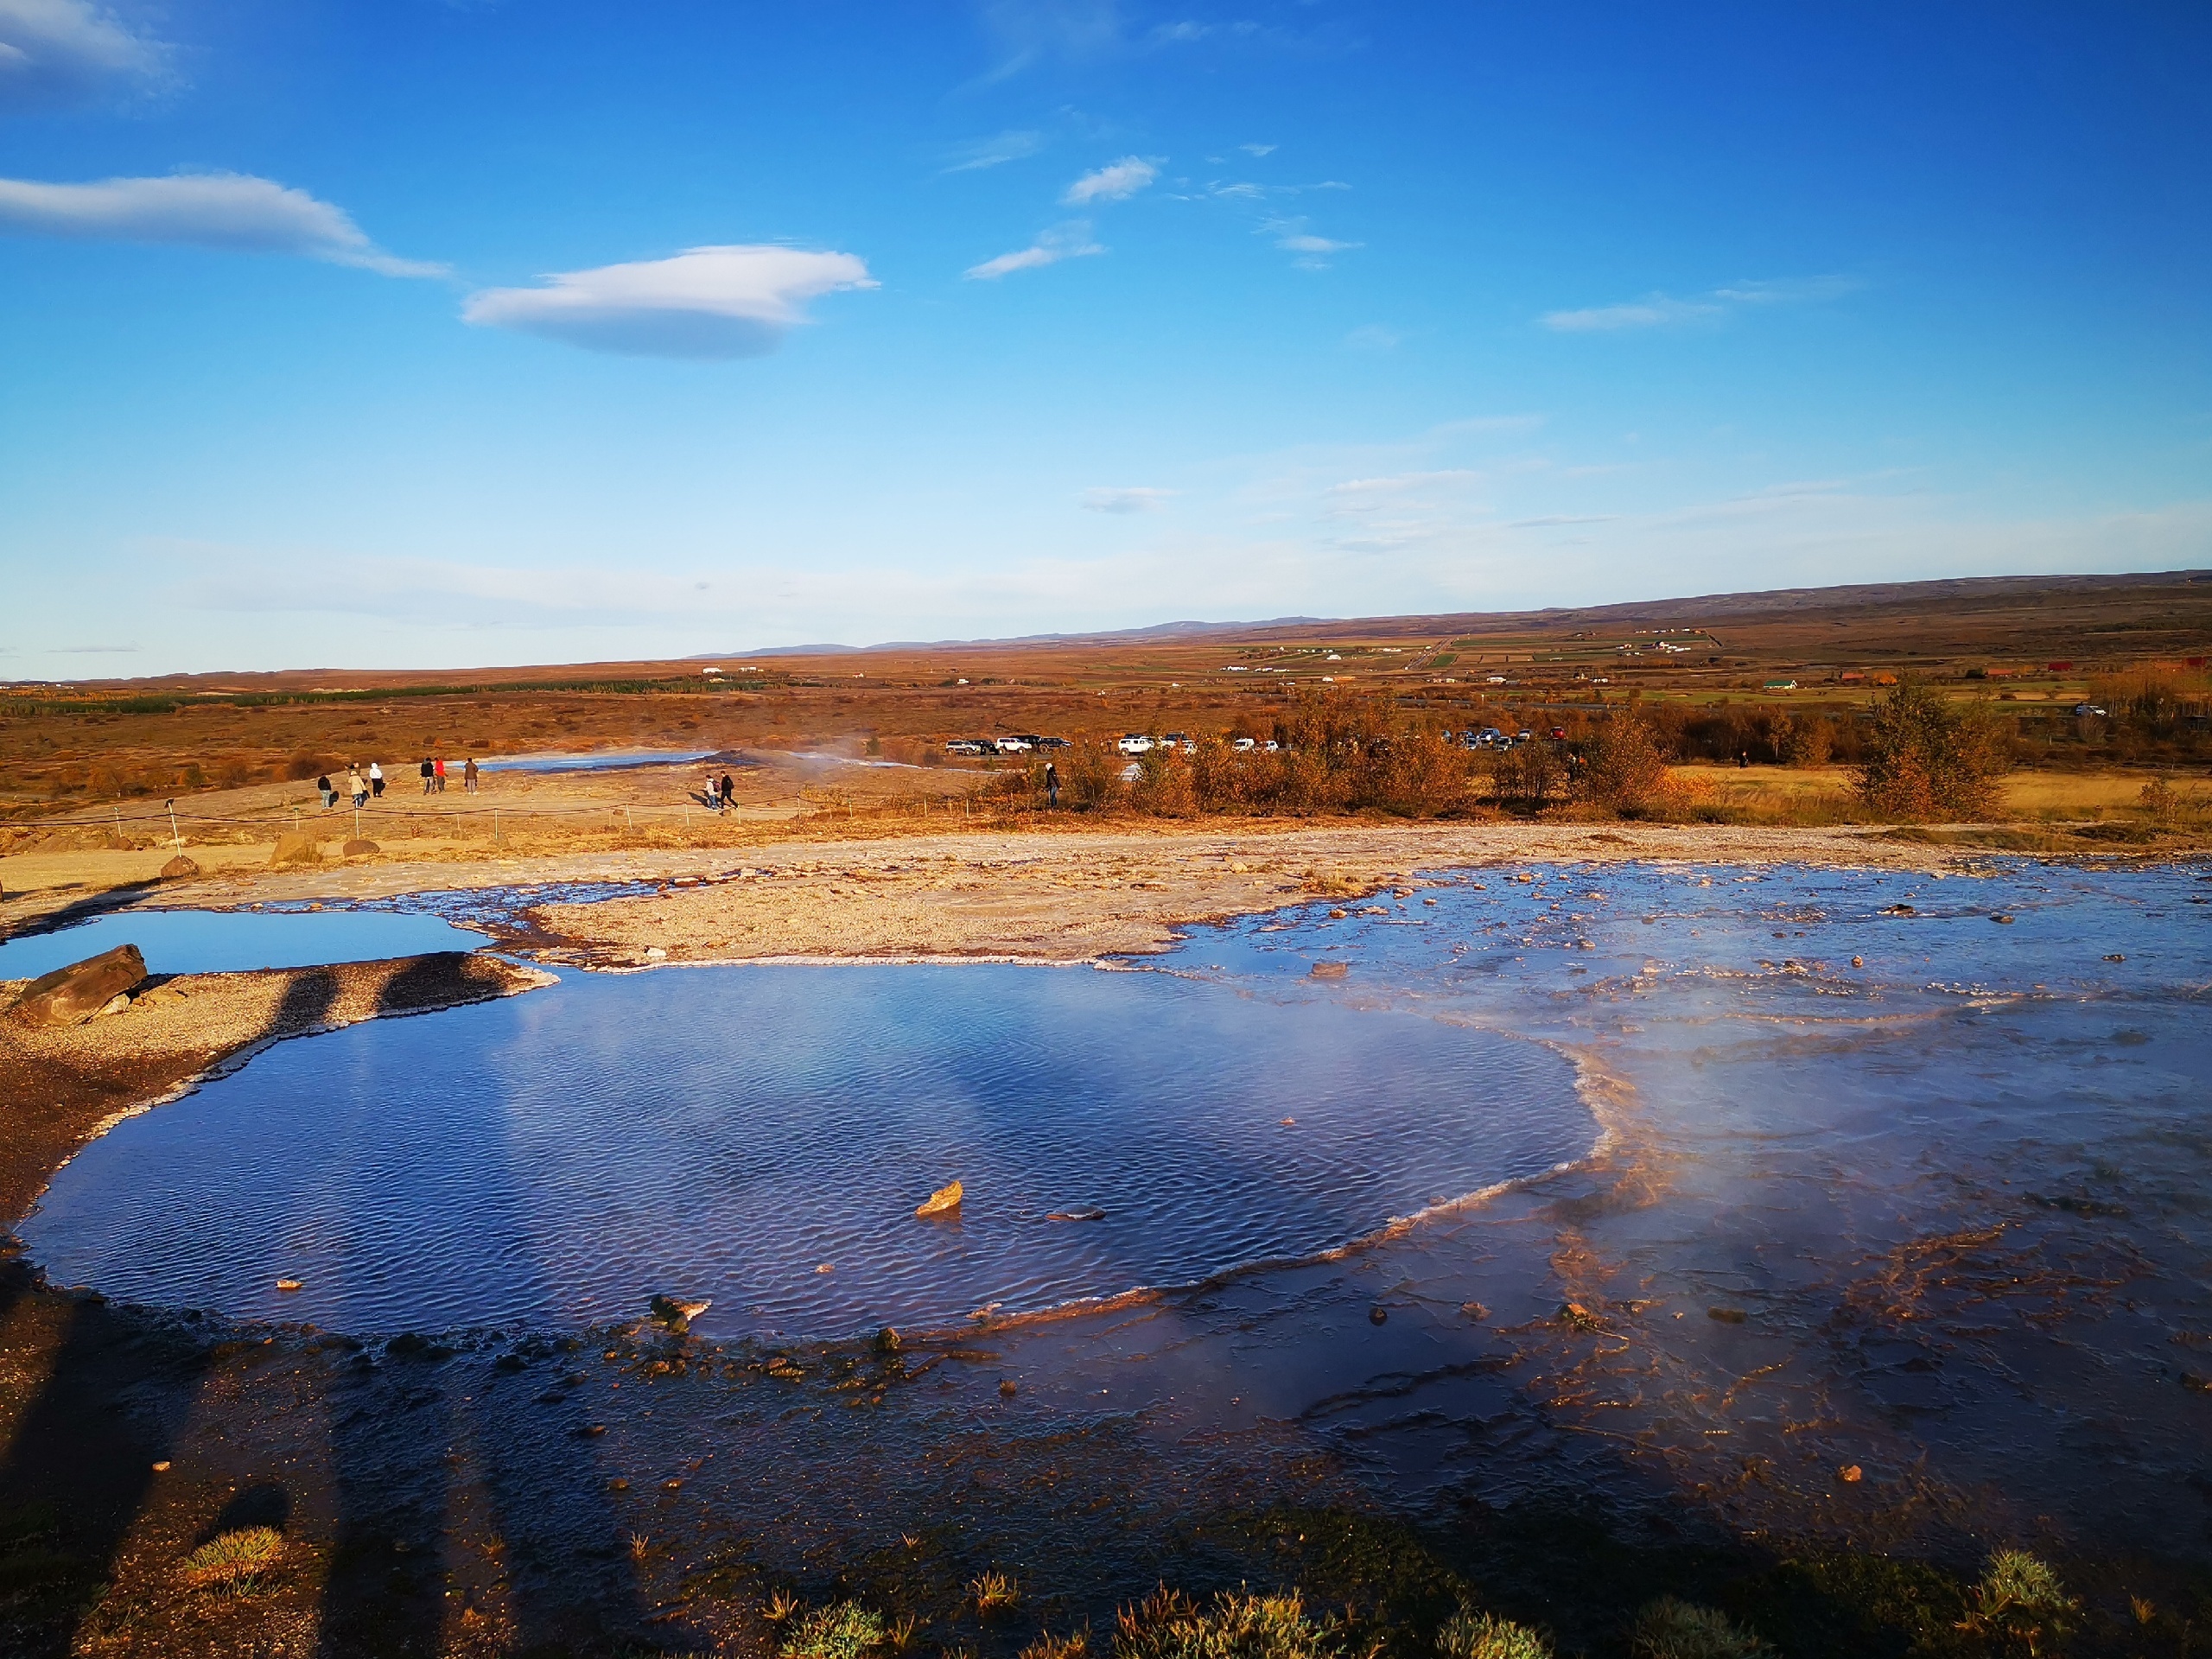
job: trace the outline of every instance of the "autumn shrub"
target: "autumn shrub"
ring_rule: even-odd
[[[1491,787],[1499,801],[1505,805],[1529,810],[1540,810],[1562,796],[1567,782],[1567,771],[1563,760],[1552,744],[1529,741],[1493,753],[1490,764]]]
[[[1471,760],[1465,749],[1446,742],[1433,734],[1415,733],[1395,740],[1368,757],[1360,782],[1364,802],[1395,816],[1414,817],[1446,816],[1463,811],[1472,804],[1476,788]]]
[[[1086,739],[1059,753],[1055,761],[1061,780],[1062,806],[1085,811],[1102,810],[1116,804],[1123,790],[1120,774],[1126,764],[1113,744],[1093,739]]]
[[[1865,732],[1854,782],[1861,798],[1877,813],[1896,819],[1967,818],[1988,816],[1997,804],[1996,778],[2010,766],[2001,737],[1976,715],[1948,702],[1923,683],[1907,681],[1877,705]]]
[[[1128,784],[1129,800],[1136,810],[1154,817],[1186,817],[1198,815],[1198,804],[1191,765],[1178,748],[1157,745],[1138,758],[1138,776]]]
[[[1663,804],[1669,789],[1667,765],[1649,725],[1635,716],[1616,716],[1598,728],[1587,748],[1581,775],[1577,781],[1577,794],[1592,804],[1628,817],[1643,817]]]

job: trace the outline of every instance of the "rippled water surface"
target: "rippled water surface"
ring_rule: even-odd
[[[1402,1013],[1301,1005],[1156,974],[980,965],[690,969],[570,979],[529,996],[287,1043],[192,1097],[121,1125],[60,1174],[25,1236],[52,1274],[130,1298],[374,1331],[493,1322],[543,1325],[628,1317],[659,1290],[715,1300],[701,1328],[823,1334],[956,1319],[988,1304],[1030,1311],[1338,1246],[1428,1206],[1583,1154],[1593,1137],[1567,1062],[1545,1048]],[[957,1177],[969,1195],[957,1220],[916,1220],[918,1201]]]
[[[2212,1555],[2212,879],[2202,867],[2082,868],[1996,860],[1976,876],[1675,864],[1461,871],[1424,894],[1300,908],[1206,930],[1134,973],[976,968],[695,969],[570,982],[551,994],[283,1045],[219,1087],[125,1124],[66,1171],[26,1239],[58,1274],[138,1296],[371,1326],[458,1322],[496,1305],[577,1319],[628,1314],[651,1288],[714,1294],[728,1330],[851,1331],[912,1309],[1035,1305],[1279,1255],[1305,1258],[1152,1301],[990,1334],[991,1361],[906,1440],[872,1440],[836,1412],[805,1452],[816,1478],[921,1465],[932,1428],[1003,1411],[1052,1434],[1110,1417],[1179,1466],[1313,1452],[1407,1507],[1584,1494],[1745,1525],[1977,1552],[2016,1539]],[[658,1392],[615,1429],[676,1460],[724,1433],[729,1395]],[[1535,1178],[1325,1260],[1307,1254],[1440,1196],[1533,1171]],[[912,1202],[954,1173],[976,1194],[957,1231],[913,1223]],[[789,1480],[723,1441],[734,1511]],[[786,1446],[781,1395],[746,1421],[746,1446]],[[1101,1206],[1107,1223],[1048,1223],[1048,1211]]]
[[[0,941],[0,979],[34,977],[125,944],[138,944],[152,974],[235,971],[380,959],[441,950],[471,950],[484,944],[484,938],[433,916],[389,912],[214,912],[148,910],[113,913],[67,929]]]

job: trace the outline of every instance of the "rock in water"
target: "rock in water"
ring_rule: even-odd
[[[180,853],[166,862],[160,872],[161,878],[166,880],[188,879],[198,876],[201,872],[195,861]]]
[[[1310,977],[1322,979],[1347,977],[1350,963],[1340,961],[1319,961],[1313,963],[1310,971]]]
[[[269,868],[317,863],[321,861],[321,851],[316,838],[310,831],[296,830],[280,833],[269,861]]]
[[[365,856],[375,854],[380,850],[377,842],[362,837],[349,838],[342,846],[341,854],[346,857]]]
[[[1060,1222],[1084,1222],[1104,1221],[1107,1213],[1101,1209],[1087,1207],[1050,1212],[1046,1219]]]
[[[33,1025],[60,1027],[79,1025],[95,1016],[118,996],[125,996],[144,981],[147,972],[143,955],[137,945],[126,944],[95,957],[58,969],[32,982],[15,1006],[14,1016]]]
[[[963,1183],[957,1179],[934,1192],[916,1210],[917,1217],[927,1217],[946,1214],[957,1211],[963,1204],[964,1191]]]
[[[683,1299],[657,1294],[651,1300],[650,1306],[652,1316],[679,1334],[687,1331],[690,1321],[702,1314],[712,1306],[711,1299]]]

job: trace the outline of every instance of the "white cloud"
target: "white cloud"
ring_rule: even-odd
[[[111,81],[153,82],[162,73],[168,54],[165,45],[130,31],[110,12],[85,0],[0,0],[0,111],[22,111],[80,101]]]
[[[1281,237],[1274,245],[1284,251],[1316,255],[1327,255],[1357,248],[1363,245],[1354,242],[1336,240],[1306,233],[1297,233]]]
[[[1157,163],[1132,155],[1085,174],[1069,187],[1062,199],[1066,206],[1084,206],[1097,200],[1125,200],[1154,182],[1160,172]]]
[[[667,258],[549,275],[541,287],[492,289],[469,296],[461,313],[467,323],[529,332],[589,349],[631,354],[700,359],[749,358],[773,351],[791,327],[808,321],[804,302],[826,293],[876,287],[861,257],[848,253],[810,251],[768,244],[696,247]]]
[[[967,269],[963,275],[969,280],[997,280],[1017,271],[1044,267],[1070,257],[1101,255],[1107,250],[1090,239],[1090,228],[1087,221],[1072,221],[1045,232],[1027,248],[999,255]]]
[[[1150,486],[1102,486],[1086,490],[1077,498],[1084,510],[1112,514],[1130,514],[1153,511],[1178,493],[1169,489]]]
[[[1253,143],[1243,144],[1237,147],[1243,152],[1255,158],[1262,158],[1274,151],[1279,146],[1274,143]]]
[[[1638,302],[1545,313],[1541,321],[1554,332],[1586,333],[1674,327],[1718,321],[1737,308],[1821,302],[1856,290],[1862,285],[1857,279],[1837,275],[1805,279],[1738,283],[1687,300],[1657,293]]]
[[[0,179],[0,231],[73,238],[188,245],[229,251],[296,254],[403,276],[443,276],[445,267],[400,259],[379,251],[342,209],[270,180],[229,173],[191,173],[150,178],[117,178],[79,185]]]
[[[941,172],[951,173],[986,169],[1035,155],[1044,148],[1044,135],[1033,130],[1007,130],[990,137],[969,142],[951,150]]]

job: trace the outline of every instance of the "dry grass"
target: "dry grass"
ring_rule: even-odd
[[[283,1552],[283,1535],[272,1527],[257,1526],[225,1533],[197,1548],[185,1559],[179,1570],[183,1582],[190,1588],[241,1596],[252,1594],[258,1589],[260,1577],[276,1564]]]
[[[1012,1575],[994,1568],[982,1573],[970,1582],[969,1590],[971,1597],[979,1613],[988,1615],[1010,1608],[1020,1599],[1019,1588]]]

